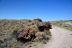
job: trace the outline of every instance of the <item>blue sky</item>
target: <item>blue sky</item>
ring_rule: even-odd
[[[72,1],[70,0],[0,0],[0,19],[30,19],[41,18],[41,19],[46,21],[49,20],[70,20],[71,19],[72,21]]]

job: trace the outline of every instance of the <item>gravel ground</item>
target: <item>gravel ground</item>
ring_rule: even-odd
[[[49,39],[49,42],[43,47],[46,48],[72,48],[72,31],[66,30],[66,29],[55,26],[54,25],[52,30],[51,28],[52,37],[50,41]]]

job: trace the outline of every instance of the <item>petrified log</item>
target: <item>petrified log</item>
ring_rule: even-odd
[[[29,29],[23,29],[15,31],[14,34],[16,35],[16,39],[19,41],[24,42],[24,43],[32,40],[36,37],[35,34],[37,31],[31,28],[27,28]]]
[[[39,26],[38,27],[39,31],[42,31],[52,29],[52,28],[51,24],[47,23],[43,24],[45,25]]]

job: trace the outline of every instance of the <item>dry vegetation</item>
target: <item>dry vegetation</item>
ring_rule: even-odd
[[[51,35],[51,34],[49,30],[50,28],[51,30],[51,24],[48,22],[44,22],[40,19],[28,20],[12,20],[2,19],[4,20],[0,20],[0,48],[37,48],[38,45],[38,48],[40,48],[39,45],[41,46],[41,44],[46,44],[46,42],[50,39]],[[28,39],[28,43],[27,41]],[[23,30],[25,31],[22,31]],[[19,34],[18,35],[18,33],[19,33]],[[36,37],[33,37],[34,36]],[[23,41],[23,42],[22,43],[22,41]]]
[[[72,30],[72,20],[64,20],[66,21],[60,20],[62,21],[53,21],[52,24],[57,26],[62,27],[69,30]]]

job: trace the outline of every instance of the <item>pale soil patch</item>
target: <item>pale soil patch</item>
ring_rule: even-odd
[[[66,29],[54,26],[53,25],[53,29],[51,31],[52,37],[50,41],[49,39],[49,42],[43,47],[46,48],[72,48],[72,31],[66,30]]]

